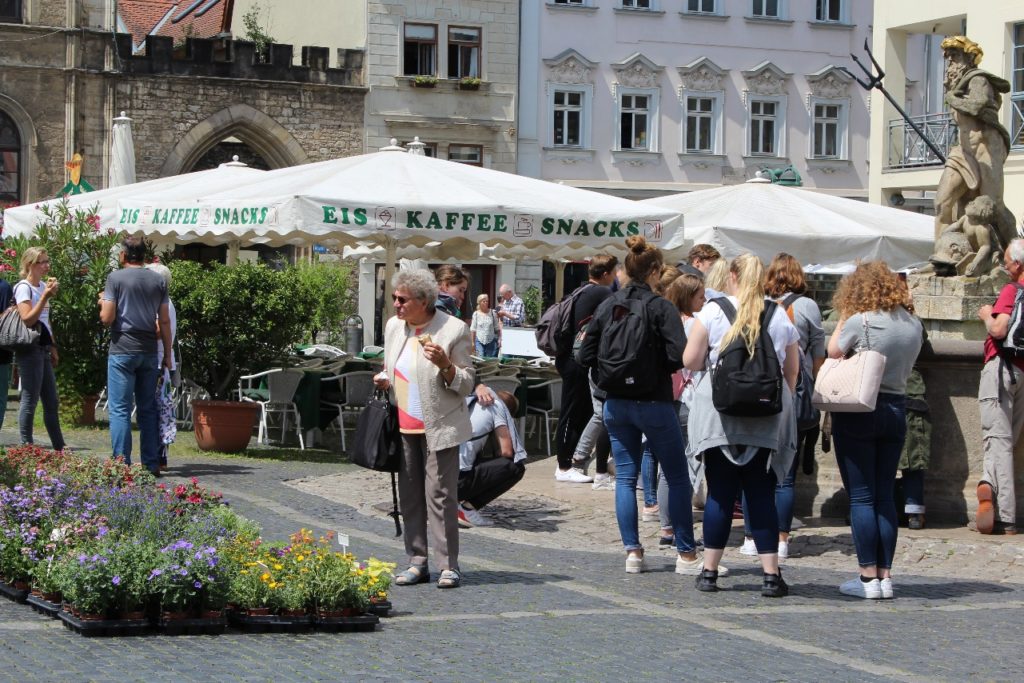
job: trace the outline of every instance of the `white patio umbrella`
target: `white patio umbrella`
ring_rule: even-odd
[[[131,125],[132,119],[126,116],[126,112],[122,111],[119,117],[113,118],[111,158],[109,170],[107,188],[113,188],[136,183],[135,162],[135,156]]]
[[[794,255],[805,267],[817,265],[817,270],[840,269],[861,260],[882,259],[896,270],[926,260],[934,251],[933,218],[920,214],[775,184],[760,178],[741,184],[649,199],[640,203],[673,209],[682,213],[685,224],[685,244],[708,243],[730,258],[749,251],[767,261],[780,251]]]
[[[123,215],[136,219],[120,225],[152,234],[177,235],[184,231],[199,235],[244,234],[277,242],[338,240],[341,244],[376,243],[387,248],[386,279],[390,281],[398,243],[420,246],[441,241],[445,251],[486,244],[524,247],[539,258],[555,248],[574,247],[591,254],[621,243],[628,234],[642,234],[659,246],[671,247],[681,240],[677,211],[507,173],[396,151],[383,151],[271,171],[242,188],[199,196],[195,202],[167,202],[124,199],[120,203]]]
[[[221,164],[218,168],[156,179],[67,197],[70,209],[86,210],[96,207],[101,226],[119,228],[118,202],[123,198],[146,198],[150,201],[161,199],[182,201],[191,200],[200,194],[240,186],[266,172],[251,168],[240,162],[235,157],[235,161]],[[54,199],[41,202],[30,203],[4,211],[4,232],[9,235],[31,235],[40,217],[36,207],[57,205],[62,199]],[[176,236],[180,242],[190,241],[188,234],[184,231]]]

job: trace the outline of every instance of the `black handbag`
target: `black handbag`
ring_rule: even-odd
[[[359,466],[376,471],[387,472],[391,474],[393,501],[393,510],[390,514],[395,521],[396,537],[401,535],[401,524],[399,519],[396,474],[401,469],[402,449],[401,437],[398,427],[397,408],[392,404],[384,390],[376,389],[357,419],[354,444],[350,462]]]
[[[13,305],[0,315],[0,348],[15,351],[29,348],[39,342],[40,334],[38,321],[33,327],[28,327],[24,322],[17,307]]]

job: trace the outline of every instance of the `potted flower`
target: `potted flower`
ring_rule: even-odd
[[[459,85],[460,90],[477,90],[480,88],[482,81],[480,78],[471,76],[460,78]]]
[[[420,88],[434,88],[438,81],[437,77],[433,75],[418,75],[413,77],[412,82],[412,86]]]
[[[100,544],[91,544],[82,548],[75,554],[69,554],[57,561],[55,569],[60,592],[71,607],[72,613],[85,620],[94,620],[105,619],[117,606],[121,591],[121,577],[117,574],[106,549]]]
[[[147,578],[152,593],[159,595],[161,612],[169,619],[183,618],[207,609],[220,609],[227,592],[219,589],[211,593],[212,585],[223,580],[216,548],[206,545],[198,545],[186,539],[179,539],[159,550],[156,565],[150,572]],[[209,600],[212,594],[215,600]]]
[[[304,338],[307,324],[314,312],[317,293],[305,285],[294,267],[277,272],[264,265],[245,263],[230,267],[219,264],[207,267],[195,262],[173,261],[170,266],[173,273],[170,295],[176,306],[178,319],[178,337],[183,359],[183,374],[208,390],[213,401],[193,401],[196,440],[201,449],[237,453],[248,445],[258,410],[258,404],[233,400],[239,379],[243,374],[265,370],[284,358],[292,346]]]
[[[116,544],[111,550],[110,555],[113,576],[112,581],[116,581],[121,590],[116,599],[115,607],[121,619],[139,620],[144,618],[144,608],[148,599],[152,593],[152,583],[148,580],[152,570],[159,560],[159,551],[155,544],[136,539],[123,539],[124,542]]]

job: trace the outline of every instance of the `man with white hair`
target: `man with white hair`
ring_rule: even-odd
[[[1004,341],[1010,333],[1010,322],[1017,298],[1024,294],[1024,239],[1014,239],[1003,255],[1004,266],[1012,281],[1003,287],[994,305],[980,307],[979,316],[988,331],[984,346],[984,367],[981,373],[979,398],[984,454],[982,478],[977,487],[978,507],[976,515],[976,526],[979,533],[1016,535],[1015,517],[1016,503],[1014,480],[1014,446],[1024,429],[1024,358],[1004,349]]]
[[[525,323],[525,308],[523,300],[515,294],[512,288],[507,284],[502,284],[499,289],[499,295],[500,299],[497,312],[498,317],[502,319],[502,325],[510,327],[522,327]]]

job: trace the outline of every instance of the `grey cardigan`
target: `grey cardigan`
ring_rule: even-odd
[[[475,387],[475,372],[470,355],[470,335],[468,326],[463,322],[437,309],[432,320],[424,326],[423,332],[431,335],[433,342],[442,347],[455,367],[455,375],[450,385],[446,384],[438,367],[430,362],[417,362],[417,377],[424,416],[426,442],[428,450],[435,451],[458,446],[472,437],[472,429],[465,400]],[[385,370],[392,385],[397,361],[408,338],[406,322],[393,316],[387,323],[384,338]]]

